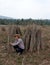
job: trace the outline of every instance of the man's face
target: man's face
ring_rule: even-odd
[[[18,40],[18,37],[16,35],[15,39]]]

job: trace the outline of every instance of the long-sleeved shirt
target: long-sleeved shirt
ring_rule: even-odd
[[[24,46],[23,40],[20,38],[17,40],[13,43],[12,42],[12,46],[18,45],[21,49],[22,49],[26,48]]]

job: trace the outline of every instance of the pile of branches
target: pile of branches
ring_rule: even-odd
[[[39,51],[43,49],[43,45],[42,40],[43,42],[42,37],[42,32],[41,28],[38,28],[35,26],[30,27],[28,26],[22,38],[23,38],[23,39],[25,46],[25,51],[31,51],[29,52],[38,51],[39,54]],[[21,32],[20,27],[16,27],[16,25],[13,30],[12,29],[11,34],[16,34],[17,33],[21,34]]]
[[[34,51],[38,51],[39,54],[39,51],[43,49],[43,45],[42,40],[43,42],[42,37],[42,32],[41,28],[37,28],[36,26],[32,26],[34,27],[29,27],[27,28],[25,33],[23,37],[23,39],[25,46],[25,51],[29,51],[33,52]]]

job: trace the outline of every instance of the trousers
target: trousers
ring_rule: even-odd
[[[21,49],[18,45],[14,45],[16,46],[13,46],[17,53],[18,53],[22,54],[24,50],[25,49]]]

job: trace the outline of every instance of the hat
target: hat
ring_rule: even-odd
[[[20,38],[20,34],[15,34],[14,37],[18,36],[16,37]]]

